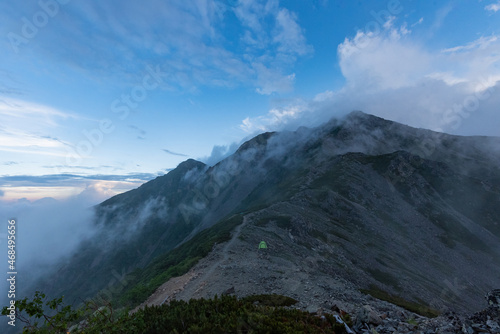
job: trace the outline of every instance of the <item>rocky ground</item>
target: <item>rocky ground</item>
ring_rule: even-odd
[[[147,305],[160,305],[174,299],[209,298],[217,294],[233,294],[239,297],[255,294],[267,294],[276,293],[292,297],[299,301],[294,307],[319,314],[328,313],[340,315],[346,313],[350,314],[352,319],[351,330],[355,333],[469,333],[500,333],[500,297],[496,299],[490,295],[488,308],[469,317],[444,310],[438,318],[427,318],[411,312],[392,304],[361,293],[357,287],[337,273],[329,271],[322,271],[320,258],[300,253],[300,248],[284,247],[284,237],[293,242],[294,235],[283,235],[283,230],[266,229],[266,241],[269,245],[269,249],[258,249],[261,227],[254,224],[258,217],[246,216],[242,225],[238,226],[233,233],[231,240],[223,244],[215,245],[211,253],[183,276],[170,279],[157,289],[155,293],[139,307]]]

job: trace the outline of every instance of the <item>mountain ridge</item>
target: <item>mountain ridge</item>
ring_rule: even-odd
[[[498,222],[500,202],[500,155],[489,146],[500,145],[500,138],[454,136],[410,127],[356,111],[342,120],[332,120],[316,129],[302,128],[292,132],[265,133],[248,140],[232,155],[211,167],[191,159],[180,164],[176,169],[129,192],[113,197],[96,207],[96,224],[101,227],[102,235],[77,253],[68,263],[61,267],[49,290],[54,294],[65,292],[85,299],[106,288],[112,271],[125,275],[139,269],[146,270],[155,258],[189,243],[195,236],[236,214],[250,220],[241,230],[241,239],[236,240],[232,263],[219,271],[242,278],[241,264],[248,253],[256,267],[255,244],[265,238],[269,241],[274,269],[292,275],[283,264],[287,263],[304,275],[317,278],[322,285],[341,281],[358,289],[377,289],[438,308],[473,311],[480,307],[483,291],[494,286],[500,271],[498,240],[500,236]],[[226,291],[217,271],[204,295]],[[272,291],[278,289],[260,281],[260,286],[246,283],[257,291]],[[283,288],[278,292],[304,295],[300,291]],[[328,294],[328,288],[316,288],[319,294]],[[290,286],[305,286],[302,282]]]

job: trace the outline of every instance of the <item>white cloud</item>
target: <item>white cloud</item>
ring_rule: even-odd
[[[445,53],[455,53],[455,52],[471,50],[476,49],[484,49],[488,47],[488,46],[497,42],[498,38],[499,37],[492,35],[494,36],[486,37],[480,37],[480,38],[465,45],[457,46],[451,48],[443,49],[442,52]]]
[[[61,124],[59,123],[70,120],[82,120],[79,116],[48,106],[18,99],[8,98],[3,97],[0,101],[0,151],[22,154],[31,154],[61,157],[65,156],[65,152],[64,148],[70,144],[54,136]]]
[[[421,74],[429,70],[430,62],[430,56],[417,45],[410,43],[407,39],[403,39],[399,29],[387,28],[381,33],[376,35],[370,32],[366,33],[359,30],[353,39],[346,38],[344,42],[338,46],[338,53],[341,70],[349,85],[355,85],[361,88],[373,90],[396,88],[412,84]]]
[[[39,121],[43,121],[48,125],[56,125],[55,119],[60,118],[64,119],[71,118],[78,118],[78,116],[62,111],[52,107],[23,100],[4,97],[0,97],[0,117],[21,118],[27,118],[31,119],[35,118]]]
[[[306,55],[312,51],[312,47],[307,44],[306,40],[301,28],[297,22],[297,16],[286,9],[280,9],[276,16],[276,32],[273,38],[274,42],[279,44],[278,51],[288,54]]]
[[[294,74],[289,74],[288,68],[293,64],[298,56],[304,56],[312,53],[313,49],[307,42],[303,30],[298,23],[297,15],[285,8],[281,8],[277,0],[263,1],[240,0],[234,11],[237,17],[245,29],[241,36],[241,41],[246,47],[245,58],[251,61],[256,76],[254,80],[257,93],[268,95],[277,92],[290,92],[293,88]]]
[[[340,106],[350,106],[350,110],[357,109],[415,126],[459,133],[466,133],[481,130],[471,128],[468,120],[480,117],[490,135],[495,134],[488,125],[500,121],[500,115],[496,115],[493,120],[485,118],[496,114],[496,110],[490,110],[492,102],[496,97],[490,93],[500,78],[500,44],[496,35],[486,38],[482,37],[465,45],[443,50],[430,50],[424,47],[409,34],[405,36],[394,32],[397,28],[391,28],[376,36],[358,36],[352,39],[348,39],[338,47],[341,70],[349,84],[336,97],[334,104]],[[357,47],[357,40],[363,40],[363,47]],[[350,96],[356,97],[356,101],[350,101]]]
[[[436,30],[440,28],[444,22],[449,13],[453,10],[453,5],[451,2],[446,5],[438,10],[436,14],[435,18],[431,27],[431,30]]]
[[[500,10],[500,1],[496,2],[498,3],[495,3],[485,6],[485,10],[495,12],[495,13]]]
[[[355,110],[359,110],[413,126],[460,134],[477,134],[498,136],[500,125],[500,115],[498,111],[500,100],[500,41],[497,36],[481,37],[464,45],[452,47],[442,50],[432,50],[425,47],[413,37],[411,31],[405,32],[405,24],[399,27],[388,25],[378,33],[358,31],[354,37],[345,39],[338,47],[338,55],[340,68],[346,80],[346,86],[336,91],[327,91],[319,94],[311,100],[293,102],[279,112],[272,110],[265,116],[245,119],[240,127],[248,132],[276,130],[287,128],[293,128],[299,125],[317,125],[336,115],[340,115]]]
[[[59,202],[49,197],[37,202],[30,202],[25,199],[10,203],[0,202],[0,214],[4,217],[15,218],[18,225],[20,239],[24,240],[18,244],[19,254],[24,254],[18,258],[17,266],[18,271],[25,286],[32,283],[36,277],[51,270],[51,266],[63,258],[71,256],[81,241],[91,237],[97,230],[93,225],[93,211],[88,206],[89,202],[82,202],[77,196],[67,200]],[[5,283],[0,283],[0,288],[5,288]],[[5,246],[5,242],[0,242],[0,245]],[[6,264],[1,268],[7,270]],[[6,190],[6,195],[9,195],[9,190]]]
[[[255,63],[254,67],[257,73],[258,88],[256,90],[259,94],[268,95],[274,92],[288,92],[292,90],[295,77],[295,74],[285,75],[278,71],[274,69],[269,68],[264,65],[260,63]]]
[[[423,23],[424,19],[422,16],[418,21],[412,24],[411,27],[413,27],[419,25]]]
[[[254,118],[245,118],[240,126],[241,129],[250,134],[255,134],[255,133],[281,129],[288,124],[301,117],[310,107],[307,102],[300,100],[296,100],[282,107],[275,107],[270,110],[267,115]]]

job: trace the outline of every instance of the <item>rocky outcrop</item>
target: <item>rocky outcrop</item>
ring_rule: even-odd
[[[496,289],[491,291],[486,295],[486,299],[488,303],[488,307],[481,311],[476,313],[472,316],[465,320],[462,326],[462,332],[467,334],[482,333],[500,333],[500,289]]]
[[[366,305],[360,308],[354,317],[355,326],[353,328],[357,333],[370,334],[376,333],[381,334],[391,334],[395,333],[402,334],[418,333],[427,334],[450,334],[454,333],[475,334],[485,333],[500,334],[500,290],[492,290],[486,297],[489,305],[487,308],[468,317],[461,316],[453,312],[448,312],[438,317],[430,319],[404,311],[399,311],[395,308],[381,313],[375,311],[381,302],[375,302],[371,305]]]

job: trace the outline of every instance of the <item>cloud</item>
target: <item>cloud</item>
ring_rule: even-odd
[[[54,148],[60,148],[65,146],[59,139],[48,136],[43,136],[21,131],[15,130],[17,131],[0,130],[0,151],[2,148],[27,147]]]
[[[307,44],[304,32],[299,23],[297,14],[282,7],[277,0],[240,1],[236,2],[217,0],[193,1],[174,0],[170,1],[150,0],[141,3],[130,1],[125,4],[115,0],[103,2],[72,2],[60,7],[61,14],[52,20],[43,33],[30,40],[30,49],[37,49],[37,54],[32,56],[47,58],[58,64],[63,63],[92,75],[99,81],[109,80],[119,75],[123,85],[140,81],[147,65],[159,65],[166,71],[164,89],[196,91],[202,85],[232,87],[241,85],[251,86],[264,92],[278,92],[284,86],[273,76],[270,82],[262,86],[262,72],[255,68],[256,63],[287,78],[296,59],[310,54],[313,48]],[[10,4],[7,12],[15,13],[13,17],[23,17],[20,4]],[[0,31],[6,34],[17,26],[10,20],[8,25]],[[228,33],[228,31],[242,31],[241,35]],[[273,82],[277,83],[276,88],[270,88]],[[64,50],[56,46],[65,45]]]
[[[79,116],[65,112],[52,107],[18,99],[3,97],[0,101],[0,117],[18,118],[34,120],[33,118],[43,122],[48,125],[56,125],[55,119],[60,118],[64,119],[71,118],[77,118]]]
[[[498,37],[494,35],[493,35],[489,37],[487,37],[481,36],[480,38],[465,45],[457,46],[451,48],[443,49],[442,52],[445,53],[453,53],[463,51],[478,49],[485,49],[489,46],[496,43],[498,41]]]
[[[179,156],[184,157],[188,157],[188,155],[180,153],[178,153],[165,149],[163,149],[164,152],[171,155]]]
[[[256,63],[254,67],[257,73],[258,88],[255,89],[259,94],[268,95],[272,94],[274,92],[279,92],[283,93],[292,91],[295,75],[296,74],[284,75],[279,71],[272,69],[268,68],[260,63]]]
[[[104,165],[100,165],[96,167],[90,166],[81,166],[75,165],[71,166],[67,165],[45,165],[47,166],[42,166],[43,168],[50,169],[54,169],[59,170],[64,168],[65,169],[76,169],[87,170],[106,169],[119,170],[123,170],[123,168],[114,166]]]
[[[276,16],[276,29],[272,41],[278,44],[278,51],[287,54],[307,55],[312,52],[312,47],[307,44],[303,31],[297,21],[297,16],[293,13],[284,8],[279,10]]]
[[[238,148],[245,140],[245,139],[237,143],[233,143],[229,145],[216,145],[214,146],[210,155],[206,157],[199,158],[198,161],[199,160],[210,166],[214,166],[216,164],[220,161],[234,153]]]
[[[294,100],[279,108],[272,108],[266,115],[244,119],[239,127],[249,133],[296,128],[301,125],[311,126],[318,125],[334,116],[339,116],[354,110],[359,110],[413,126],[466,135],[476,134],[497,136],[500,125],[500,116],[497,109],[500,101],[500,39],[495,35],[480,37],[468,43],[443,49],[431,49],[422,45],[403,24],[399,26],[385,25],[378,33],[358,31],[353,37],[348,37],[337,48],[340,69],[347,83],[336,91],[325,91],[308,100],[300,99]]]
[[[71,256],[81,241],[92,237],[96,231],[93,225],[94,218],[92,210],[88,207],[89,202],[83,201],[77,197],[73,197],[64,201],[58,201],[51,198],[47,198],[34,202],[23,200],[6,204],[0,200],[0,215],[6,219],[16,219],[16,242],[17,252],[23,255],[16,259],[16,266],[19,281],[24,283],[19,288],[20,292],[42,274],[49,271],[53,265],[63,258]],[[6,237],[0,237],[0,246],[6,247]],[[5,263],[2,267],[4,273],[8,271]],[[0,283],[0,288],[6,288],[5,282]],[[0,299],[5,302],[6,295]],[[2,228],[6,229],[6,225],[2,223]]]
[[[266,115],[253,118],[245,118],[240,126],[241,129],[250,134],[254,134],[260,132],[264,132],[282,128],[286,125],[291,123],[292,121],[303,117],[304,112],[310,109],[310,106],[307,101],[301,100],[295,100],[283,106],[271,109]]]
[[[4,191],[0,189],[0,197],[2,197],[6,194],[5,193]]]
[[[136,130],[139,134],[138,133],[137,139],[142,140],[144,140],[146,135],[146,131],[134,125],[129,125],[129,128]]]
[[[6,70],[0,68],[0,94],[5,95],[15,95],[19,96],[23,94],[24,90],[20,88],[20,83],[14,78],[14,74],[10,71]]]
[[[53,135],[59,128],[67,124],[68,121],[80,121],[84,119],[77,115],[48,106],[16,98],[6,97],[0,97],[0,151],[60,157],[63,157],[67,155],[65,148],[71,146],[70,144]]]
[[[413,83],[422,73],[427,71],[430,65],[430,55],[415,44],[411,43],[406,39],[399,28],[385,28],[383,32],[377,35],[370,32],[366,33],[359,30],[353,39],[346,38],[345,41],[338,46],[338,55],[340,68],[349,85],[364,86],[360,88],[374,90],[392,88],[396,88]]]
[[[294,63],[297,57],[310,55],[313,51],[313,47],[307,43],[303,29],[299,25],[297,15],[285,8],[280,8],[278,1],[240,1],[234,12],[244,28],[241,39],[246,51],[246,57],[250,57],[252,70],[256,75],[256,91],[260,94],[268,95],[277,92],[290,92],[293,88],[295,74],[286,72],[290,65]]]
[[[74,196],[81,193],[81,198],[85,197],[85,202],[94,205],[110,197],[138,187],[144,183],[164,174],[164,172],[157,173],[131,173],[123,175],[93,175],[71,174],[28,175],[0,176],[0,185],[6,193],[2,200],[10,203],[24,197],[34,200],[49,196],[61,199]]]
[[[436,13],[436,15],[431,27],[431,30],[434,31],[438,30],[441,27],[449,13],[453,10],[454,7],[451,2],[446,5],[438,10]]]
[[[485,10],[495,12],[495,13],[500,10],[500,1],[496,2],[498,3],[495,3],[488,5],[484,7]]]
[[[131,173],[123,175],[89,175],[67,174],[58,174],[40,175],[36,176],[28,175],[0,176],[0,183],[4,184],[7,183],[11,184],[16,183],[19,185],[33,185],[52,184],[50,183],[73,185],[80,184],[84,180],[94,180],[117,181],[124,181],[137,180],[148,181],[158,176],[157,174],[149,173]]]
[[[412,24],[411,27],[414,27],[423,23],[424,19],[422,16],[418,21]]]

